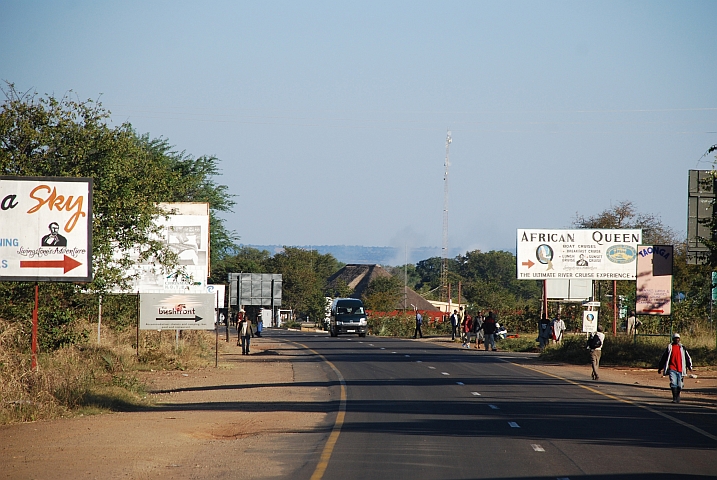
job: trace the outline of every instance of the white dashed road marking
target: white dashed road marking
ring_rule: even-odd
[[[446,372],[441,372],[442,375],[446,375],[446,376],[450,375],[450,373]]]
[[[520,428],[520,426],[515,422],[508,422],[511,428]]]
[[[471,392],[472,395],[476,396],[480,396],[481,394],[478,392]]]
[[[408,358],[411,356],[407,354],[405,355],[403,356],[407,358]]]
[[[432,366],[427,367],[430,369],[436,369],[436,367]]]
[[[531,444],[531,448],[532,447],[534,451],[539,452],[545,452],[544,448],[541,445],[537,444]]]
[[[465,384],[462,382],[456,382],[457,385],[461,385],[461,386]]]
[[[498,410],[500,408],[495,405],[489,404],[489,407],[492,409]]]

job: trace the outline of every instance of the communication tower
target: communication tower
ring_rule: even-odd
[[[446,301],[451,301],[448,297],[448,191],[448,176],[450,163],[449,158],[449,149],[452,142],[451,131],[448,129],[446,140],[446,152],[444,164],[444,196],[443,219],[442,259],[441,264],[440,280],[441,290],[441,300]]]

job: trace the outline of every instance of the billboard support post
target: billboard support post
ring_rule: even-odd
[[[617,285],[617,281],[613,279],[613,326],[612,324],[613,336],[616,337],[617,335],[617,328],[618,306]]]
[[[39,286],[38,282],[35,282],[34,309],[33,308],[32,325],[31,352],[31,369],[37,371],[37,357],[38,335],[38,320],[39,298]]]
[[[139,292],[137,293],[136,310],[136,314],[137,320],[136,327],[137,325],[136,336],[136,354],[138,358],[139,356],[139,352],[140,330],[140,301]]]

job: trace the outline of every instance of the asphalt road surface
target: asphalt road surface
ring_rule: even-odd
[[[427,342],[371,337],[342,336],[335,338],[310,332],[266,331],[266,335],[305,345],[333,367],[335,397],[343,399],[332,403],[335,414],[333,430],[327,433],[320,459],[298,472],[296,478],[327,479],[470,479],[474,478],[545,479],[644,479],[717,478],[717,414],[711,409],[664,403],[647,403],[631,400],[630,386],[609,394],[600,382],[574,382],[532,370],[524,354],[455,349]]]

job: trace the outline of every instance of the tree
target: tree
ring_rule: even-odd
[[[403,295],[403,282],[394,276],[383,277],[383,276],[374,279],[370,282],[365,291],[362,299],[367,309],[382,312],[390,312],[396,309]]]
[[[315,250],[306,250],[294,247],[284,247],[284,251],[276,254],[265,263],[269,273],[282,273],[282,303],[297,312],[301,318],[307,316],[312,320],[317,320],[324,317],[325,312],[325,298],[324,293],[327,281],[330,276],[341,268],[341,264],[330,254],[321,255]]]
[[[192,157],[171,152],[165,139],[151,140],[148,135],[139,137],[128,122],[114,128],[108,125],[109,112],[98,101],[73,99],[70,93],[58,99],[51,95],[41,96],[34,92],[18,92],[12,84],[7,84],[4,103],[0,107],[0,174],[15,176],[93,177],[93,216],[92,220],[93,256],[93,282],[84,288],[102,293],[116,286],[126,286],[125,270],[132,262],[128,251],[139,245],[145,258],[153,257],[168,269],[176,267],[176,257],[163,242],[155,240],[155,218],[163,214],[157,203],[173,201],[209,201],[213,211],[229,209],[232,204],[226,193],[226,187],[214,184],[212,177],[218,173],[215,157]],[[40,327],[56,336],[58,329],[70,332],[69,320],[86,313],[81,310],[91,303],[76,291],[73,285],[50,284],[43,286],[43,293],[53,301],[52,312],[42,316],[50,325]],[[0,318],[21,318],[28,305],[19,299],[31,298],[25,284],[12,283],[0,285]],[[231,248],[232,236],[224,228],[221,220],[212,215],[213,229],[217,232],[216,254]],[[117,252],[127,252],[119,258]]]
[[[577,214],[573,221],[573,227],[583,229],[642,229],[642,239],[644,244],[656,244],[673,245],[681,242],[677,234],[671,227],[665,226],[658,215],[637,212],[636,208],[631,201],[621,201],[615,206],[607,209],[596,215],[587,217]]]

